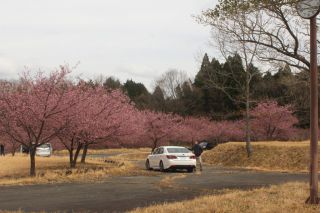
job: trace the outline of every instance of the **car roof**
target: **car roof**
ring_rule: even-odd
[[[162,146],[160,147],[158,148],[185,148],[187,147],[179,146]]]

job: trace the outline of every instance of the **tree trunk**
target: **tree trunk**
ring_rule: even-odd
[[[251,143],[251,139],[250,130],[251,132],[250,123],[250,116],[248,111],[250,110],[248,109],[246,109],[246,146],[247,154],[248,158],[250,158],[252,154],[253,151]],[[245,105],[247,105],[246,108],[248,108],[248,103]]]
[[[76,161],[75,161],[72,159],[70,163],[70,168],[75,168],[76,166]]]
[[[153,152],[155,148],[156,150],[157,144],[157,140],[154,140],[153,143],[152,152]]]
[[[77,167],[76,166],[78,157],[83,145],[82,144],[78,144],[75,154],[73,157],[70,167],[73,168]]]
[[[73,164],[73,148],[72,148],[69,150],[68,148],[69,156],[70,167],[73,168],[76,166],[74,165]]]
[[[246,114],[245,118],[246,122],[246,149],[248,158],[250,158],[252,154],[253,150],[251,144],[251,135],[250,118],[250,82],[249,78],[250,78],[249,74],[249,70],[247,70],[246,73]]]
[[[12,156],[15,156],[15,151],[16,153],[17,147],[14,145],[12,145],[12,151],[11,152]]]
[[[30,176],[34,176],[36,175],[35,160],[36,147],[33,145],[31,145],[29,153],[30,153]]]
[[[81,159],[81,163],[84,164],[85,164],[86,157],[89,144],[85,144],[83,150]]]

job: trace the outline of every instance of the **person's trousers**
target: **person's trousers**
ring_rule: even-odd
[[[202,170],[202,160],[201,156],[197,156],[199,157],[196,157],[197,167],[199,164],[200,170],[201,172]]]

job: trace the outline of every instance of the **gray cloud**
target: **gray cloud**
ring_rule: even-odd
[[[210,36],[209,29],[200,25],[192,18],[192,14],[198,14],[203,10],[214,5],[217,0],[134,0],[70,0],[66,1],[60,0],[53,1],[49,0],[3,0],[0,10],[0,78],[16,76],[25,65],[31,69],[50,69],[64,63],[75,64],[79,61],[81,62],[74,74],[81,74],[88,77],[92,77],[102,74],[108,76],[112,75],[119,78],[123,81],[128,78],[142,82],[150,88],[154,78],[171,68],[175,68],[187,71],[190,75],[194,75],[198,68],[198,63],[195,59],[196,54],[208,50],[207,43]]]

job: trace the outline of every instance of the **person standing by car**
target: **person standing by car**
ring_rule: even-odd
[[[195,141],[195,143],[192,149],[196,157],[197,165],[198,163],[200,167],[200,171],[202,171],[202,162],[201,155],[203,151],[202,147],[199,145],[198,141]]]
[[[4,146],[2,143],[0,146],[0,156],[4,156],[5,155]]]

